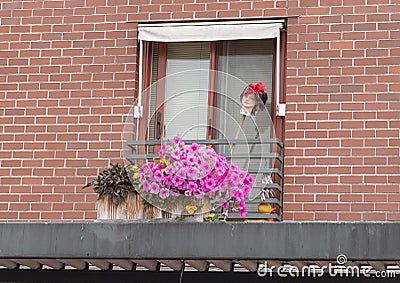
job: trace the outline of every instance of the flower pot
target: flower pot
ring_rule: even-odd
[[[144,204],[144,211],[143,213],[144,219],[150,220],[151,219],[161,219],[162,217],[162,211],[158,208],[150,204],[146,204],[145,206]]]
[[[143,219],[143,205],[141,197],[135,193],[128,193],[123,203],[121,203],[117,206],[108,195],[101,198],[98,202],[97,219],[102,220],[134,220]]]
[[[125,202],[126,208],[126,219],[131,220],[136,220],[143,219],[143,215],[144,209],[143,199],[138,194],[134,193],[129,193],[126,198]]]
[[[168,211],[162,211],[163,219],[168,219],[181,221],[188,222],[204,222],[204,215],[210,211],[210,205],[211,201],[209,197],[204,197],[199,199],[192,197],[184,197],[181,202],[176,202],[175,206],[168,209]]]

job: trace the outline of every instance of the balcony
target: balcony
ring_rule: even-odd
[[[257,183],[253,188],[252,192],[246,202],[248,213],[244,221],[255,221],[259,220],[282,221],[283,174],[284,158],[284,145],[280,140],[276,138],[264,140],[257,139],[249,140],[224,140],[220,139],[204,140],[184,140],[185,144],[190,144],[194,142],[213,147],[217,153],[226,157],[228,161],[232,161],[241,167],[245,166],[247,171],[256,179]],[[139,165],[159,157],[157,154],[157,148],[164,142],[159,140],[141,140],[139,141],[130,141],[127,143],[132,150],[132,154],[130,154],[126,157],[128,161],[135,165]],[[261,203],[269,203],[274,210],[272,213],[262,214],[258,212],[258,205]],[[270,193],[270,197],[261,202],[261,189],[267,189]],[[266,176],[271,176],[272,183],[263,184],[262,179]],[[232,213],[229,216],[229,220],[239,220],[238,214]]]

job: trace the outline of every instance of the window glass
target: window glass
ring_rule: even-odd
[[[270,115],[271,111],[273,77],[274,51],[274,40],[238,40],[236,41],[228,41],[222,42],[218,51],[218,68],[219,74],[217,82],[217,107],[218,109],[216,117],[217,139],[267,140],[274,136],[274,132],[272,120]],[[245,88],[250,84],[255,84],[262,81],[267,87],[268,99],[264,111],[257,111],[254,115],[244,116],[241,111],[241,95]],[[230,146],[219,146],[217,149],[220,153],[249,156],[265,156],[271,152],[271,145],[251,145],[238,145],[234,147],[233,152]],[[257,171],[269,168],[272,164],[271,160],[258,158],[250,159],[247,158],[243,159],[233,157],[232,161],[244,169]],[[256,177],[258,184],[261,184],[262,180],[265,176],[259,173]],[[255,194],[256,190],[252,193]]]
[[[234,129],[238,126],[228,121],[240,121],[241,117],[240,110],[241,106],[240,101],[240,95],[246,86],[251,83],[263,82],[267,86],[268,99],[266,107],[269,113],[271,113],[272,88],[273,58],[274,40],[238,40],[236,41],[228,41],[222,42],[219,52],[218,69],[223,74],[219,76],[217,91],[221,94],[217,96],[217,104],[224,116],[217,118],[217,128],[222,129],[226,133],[233,132],[229,129]],[[243,129],[248,132],[248,138],[251,138],[251,132],[255,129],[251,129],[251,119],[246,119]],[[230,119],[226,116],[231,116],[235,119]]]
[[[166,69],[164,122],[165,126],[164,133],[164,137],[168,139],[172,138],[178,134],[182,135],[187,139],[205,139],[206,135],[207,114],[208,104],[209,72],[210,58],[210,43],[169,43],[167,50],[167,64]]]

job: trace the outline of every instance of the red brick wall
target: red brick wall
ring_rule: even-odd
[[[231,18],[300,16],[289,19],[288,31],[287,96],[284,219],[289,220],[396,220],[400,219],[399,206],[400,160],[399,156],[400,64],[399,0],[323,0],[275,1],[155,0],[119,0],[1,1],[0,22],[0,221],[52,220],[75,221],[95,218],[95,194],[82,190],[82,185],[111,162],[121,161],[123,122],[132,104],[135,93],[137,60],[136,24],[126,21]]]
[[[135,91],[136,49],[136,24],[126,24],[128,13],[137,12],[138,6],[128,6],[128,1],[111,1],[101,0],[86,1],[76,0],[60,1],[2,1],[0,36],[0,157],[1,161],[0,178],[0,219],[5,220],[71,220],[92,219],[96,217],[95,208],[96,195],[89,189],[83,191],[82,186],[88,178],[97,175],[99,169],[107,167],[110,162],[121,161],[121,153],[123,122],[132,105]]]
[[[288,60],[287,95],[285,181],[285,220],[400,220],[399,202],[400,198],[400,141],[399,137],[400,119],[400,32],[398,26],[400,18],[400,0],[299,0],[300,7],[295,8],[293,14],[300,14],[299,18],[290,19],[288,31]],[[291,3],[297,5],[297,1]]]

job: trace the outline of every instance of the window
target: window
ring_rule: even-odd
[[[155,140],[170,139],[179,134],[186,140],[224,140],[245,139],[250,140],[278,138],[283,141],[283,112],[278,113],[277,108],[284,108],[284,72],[280,70],[284,62],[285,34],[282,30],[283,22],[256,21],[258,22],[233,22],[139,25],[140,53],[139,94],[138,105],[144,109],[139,120],[137,136],[139,140]],[[239,145],[234,146],[234,154],[252,156],[251,158],[234,159],[232,146],[226,145],[215,145],[216,151],[222,154],[230,155],[234,163],[254,174],[259,185],[265,178],[265,172],[273,172],[272,179],[278,186],[275,195],[280,215],[283,160],[281,154],[278,163],[275,157],[265,157],[274,150],[270,142],[265,144]],[[240,94],[251,83],[261,82],[267,86],[268,100],[264,110],[246,118],[241,112]],[[148,153],[155,151],[157,147],[147,148]]]
[[[277,125],[276,107],[282,100],[280,63],[281,45],[281,31],[282,23],[270,22],[220,22],[214,23],[139,25],[139,37],[141,44],[141,66],[140,87],[141,103],[143,100],[144,114],[140,122],[139,139],[153,139],[170,138],[178,134],[182,135],[187,139],[207,139],[220,138],[233,133],[237,123],[241,119],[239,97],[246,85],[262,81],[267,85],[268,99],[266,107],[273,123]],[[250,127],[251,119],[247,119],[243,127],[244,131]]]

